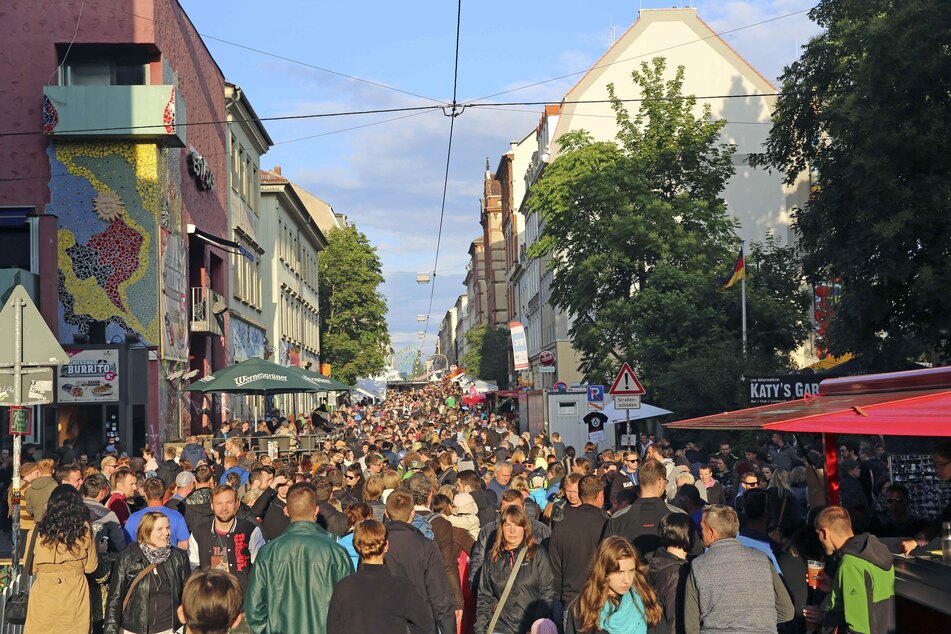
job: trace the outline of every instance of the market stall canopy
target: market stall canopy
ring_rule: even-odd
[[[831,433],[932,436],[951,436],[951,366],[882,374],[828,379],[821,382],[818,395],[794,401],[780,403],[669,423],[665,426],[672,429],[756,430]]]
[[[616,410],[613,401],[605,404],[603,412],[608,417],[607,424],[622,423],[628,420],[634,421],[673,413],[669,410],[647,404],[642,402],[640,408],[628,410]],[[626,411],[630,411],[630,418],[627,417]]]
[[[364,393],[365,393],[377,400],[384,400],[386,397],[386,384],[385,380],[374,378],[358,378],[356,382],[356,387]]]
[[[296,367],[290,367],[289,370],[298,372],[302,375],[304,379],[312,383],[320,392],[341,391],[350,391],[354,388],[314,371]]]
[[[257,357],[252,357],[246,361],[224,368],[193,383],[183,391],[194,392],[217,392],[247,394],[273,394],[324,391],[302,375],[299,368],[285,367]]]

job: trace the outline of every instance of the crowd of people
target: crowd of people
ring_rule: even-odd
[[[380,404],[347,405],[304,418],[275,416],[262,429],[238,422],[222,426],[207,450],[197,440],[132,457],[110,453],[90,463],[75,455],[68,443],[52,458],[24,457],[21,517],[27,573],[35,575],[26,617],[26,632],[137,634],[253,632],[259,634],[376,632],[526,634],[777,632],[895,632],[893,551],[924,545],[941,525],[909,514],[907,489],[888,483],[879,447],[841,446],[842,506],[825,504],[819,448],[791,446],[779,433],[736,455],[726,441],[711,451],[699,441],[678,447],[643,433],[637,446],[621,451],[566,446],[558,435],[520,433],[509,417],[465,406],[453,385],[436,382],[422,390],[392,393]],[[275,432],[292,436],[330,429],[316,451],[272,455],[254,453],[254,434]],[[933,458],[940,478],[951,481],[951,443],[938,444]]]

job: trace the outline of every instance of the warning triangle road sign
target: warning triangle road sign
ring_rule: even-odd
[[[646,393],[645,390],[631,368],[629,364],[625,362],[620,370],[608,392],[612,395],[642,395]]]
[[[11,366],[15,364],[16,348],[19,344],[14,337],[16,314],[19,304],[21,313],[21,330],[22,350],[21,363],[25,366],[56,366],[68,363],[69,358],[46,323],[27,291],[22,285],[18,285],[10,295],[0,314],[0,332],[5,333],[0,339],[0,366]]]

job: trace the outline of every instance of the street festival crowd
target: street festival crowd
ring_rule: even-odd
[[[924,546],[951,517],[951,506],[932,522],[910,515],[908,489],[888,482],[882,446],[843,444],[840,448],[842,506],[826,506],[821,480],[822,453],[817,446],[795,447],[777,433],[737,452],[726,441],[710,448],[699,440],[681,447],[644,433],[629,451],[566,446],[557,435],[519,433],[511,418],[466,405],[457,387],[443,381],[411,392],[391,393],[383,404],[347,405],[301,418],[274,413],[256,430],[246,422],[224,423],[207,450],[192,437],[187,444],[131,457],[114,444],[92,462],[66,442],[51,459],[24,455],[21,513],[26,570],[35,577],[26,607],[26,634],[103,632],[107,634],[219,633],[296,634],[367,632],[550,634],[674,632],[895,633],[893,552]],[[317,451],[268,456],[249,451],[255,436],[328,434]],[[951,480],[951,443],[937,444],[933,458],[940,479]],[[9,483],[8,455],[3,480]]]

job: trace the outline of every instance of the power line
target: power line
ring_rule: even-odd
[[[436,105],[430,106],[414,106],[394,108],[384,108],[368,110],[331,112],[327,113],[316,113],[296,115],[288,115],[242,119],[189,122],[175,122],[175,126],[186,126],[223,125],[233,123],[249,123],[271,121],[301,120],[375,114],[380,114],[400,112],[412,112],[441,110],[444,106]],[[152,129],[164,129],[167,124],[160,123],[151,125],[124,126],[67,130],[57,130],[54,135]],[[0,138],[5,137],[25,136],[47,134],[40,130],[31,130],[33,131],[0,132]]]
[[[460,108],[457,99],[461,22],[461,10],[462,0],[457,0],[457,16],[453,81],[451,111],[446,115],[450,117],[450,125],[441,201],[437,239],[431,284],[431,290],[422,339],[419,343],[419,351],[421,354],[423,345],[427,336],[435,290],[439,255],[446,203],[455,119],[464,111],[464,107]]]
[[[315,135],[311,135],[277,142],[273,144],[274,146],[287,144],[315,138],[329,136],[355,130],[369,127],[425,114],[433,111],[431,110],[425,110],[398,117],[394,117],[356,126],[331,131]],[[0,183],[25,181],[34,180],[50,180],[56,178],[75,176],[72,174],[45,175],[22,177],[0,178]],[[203,154],[207,158],[227,154],[227,152],[213,152],[215,153]]]
[[[620,98],[615,101],[621,103],[635,103],[657,101],[680,101],[690,99],[700,101],[716,99],[761,98],[782,96],[789,93],[774,92],[770,93],[719,94],[715,95],[683,95],[679,97],[654,97]],[[558,105],[578,105],[611,104],[616,100],[606,99],[592,99],[590,100],[567,100],[559,102],[543,101],[501,102],[482,103],[468,102],[464,104],[464,108],[473,108],[523,106],[537,106]]]
[[[583,113],[575,112],[571,114],[574,117],[580,117],[603,118],[615,119],[617,115],[607,114]],[[502,111],[520,113],[533,114],[537,115],[538,111],[534,110],[500,107],[495,107],[492,111]],[[756,122],[748,121],[736,121],[727,119],[726,122],[729,125],[772,125],[771,121]]]
[[[501,91],[468,101],[471,106],[476,102],[494,97],[519,91],[575,76],[585,74],[591,71],[599,69],[645,57],[649,57],[664,52],[692,44],[720,37],[780,20],[811,11],[811,8],[807,8],[739,27],[686,42],[661,48],[650,52],[637,55],[627,58],[591,67],[587,69],[565,74],[544,80]]]
[[[443,101],[391,86],[378,82],[351,75],[278,54],[210,35],[198,32],[196,28],[195,33],[203,38],[284,61],[373,86],[438,103],[444,103]],[[182,26],[177,24],[162,22],[154,18],[109,6],[103,7],[111,11],[128,15],[151,22],[158,26],[163,26],[183,31]]]

